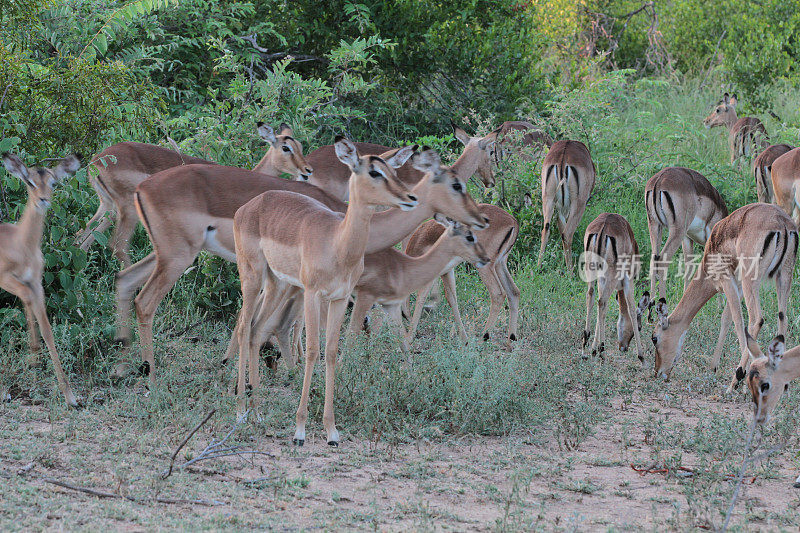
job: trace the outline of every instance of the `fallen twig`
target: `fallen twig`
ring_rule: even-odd
[[[189,499],[182,499],[159,497],[155,497],[151,500],[145,499],[139,499],[129,496],[105,491],[89,487],[84,487],[75,485],[62,481],[51,478],[42,478],[43,481],[63,488],[95,496],[101,498],[124,499],[136,503],[146,503],[149,501],[154,501],[159,503],[176,504],[186,504],[210,506],[218,506],[225,505],[225,503],[215,500]]]
[[[754,416],[751,424],[750,431],[747,437],[745,444],[744,456],[737,479],[724,520],[723,524],[718,531],[723,532],[727,530],[740,490],[743,483],[746,470],[750,462],[752,453],[751,448],[752,441],[755,433],[757,424],[756,421],[758,416]]]
[[[196,432],[216,413],[216,409],[212,409],[200,423],[195,426],[191,431],[184,439],[176,449],[171,458],[170,464],[168,469],[166,473],[162,474],[162,479],[167,479],[172,473],[175,460],[178,454]]]

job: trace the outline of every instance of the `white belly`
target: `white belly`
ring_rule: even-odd
[[[687,229],[687,235],[695,242],[699,244],[705,244],[706,241],[710,232],[705,220],[696,216]]]
[[[236,256],[235,251],[230,250],[226,247],[216,238],[218,232],[217,228],[212,230],[207,230],[205,236],[204,249],[212,254],[232,262],[236,263]]]

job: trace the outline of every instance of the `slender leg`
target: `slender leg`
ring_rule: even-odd
[[[155,371],[153,337],[153,318],[160,303],[193,260],[196,254],[174,256],[163,262],[157,260],[156,266],[151,276],[135,300],[135,306],[137,315],[143,365],[142,371],[149,374],[150,385],[155,385]]]
[[[91,179],[91,185],[95,190],[100,200],[100,204],[96,212],[86,225],[84,229],[76,236],[75,244],[85,251],[87,251],[91,245],[95,241],[94,232],[102,233],[110,227],[112,220],[110,216],[104,216],[108,213],[112,213],[115,211],[113,202],[99,186],[94,179]]]
[[[25,314],[29,340],[29,351],[35,356],[41,349],[41,345],[39,341],[39,336],[37,331],[35,315],[31,306],[24,301],[23,304]]]
[[[741,294],[735,280],[730,279],[724,281],[723,288],[727,299],[738,340],[741,353],[740,363],[727,390],[728,393],[732,392],[737,385],[740,379],[743,379],[746,374],[746,368],[749,357],[749,350],[747,344],[747,333],[745,328],[741,304]]]
[[[490,295],[490,309],[488,317],[482,333],[482,337],[484,341],[488,341],[490,337],[489,331],[495,326],[505,300],[505,294],[494,268],[488,266],[478,270],[479,275]]]
[[[156,256],[154,252],[130,267],[119,272],[116,277],[116,297],[117,323],[115,339],[128,346],[131,340],[130,319],[130,311],[135,291],[140,287],[151,277],[156,265]]]
[[[656,271],[654,271],[652,265],[656,265],[656,261],[660,260],[660,256],[655,252],[660,249],[662,237],[663,227],[656,219],[650,217],[648,212],[648,227],[650,239],[651,251],[651,270],[652,274],[650,277],[650,294],[655,295],[656,291],[655,288],[657,279]]]
[[[543,196],[543,211],[544,223],[541,235],[541,240],[540,249],[537,261],[537,268],[541,267],[542,260],[545,252],[547,241],[548,240],[551,226],[551,221],[553,217],[554,207],[554,201],[552,198],[548,199],[544,193]]]
[[[462,342],[466,343],[468,338],[461,317],[457,297],[456,282],[454,270],[451,270],[441,276],[443,284],[444,292],[445,297],[453,312],[458,334]],[[491,266],[485,266],[483,270]]]
[[[763,314],[760,302],[760,297],[759,282],[754,282],[748,279],[742,280],[742,290],[748,314],[748,328],[747,332],[753,340],[757,339],[764,322]]]
[[[47,316],[43,289],[40,282],[23,283],[12,277],[7,276],[0,279],[0,287],[19,297],[25,306],[30,308],[39,328],[50,355],[59,388],[69,406],[78,407],[78,401],[72,391],[63,368],[56,348],[50,323]]]
[[[777,298],[778,316],[778,326],[777,333],[786,337],[787,331],[787,314],[788,300],[790,295],[791,283],[791,269],[788,273],[781,269],[777,274],[775,278]],[[794,260],[790,263],[792,270],[794,266]]]
[[[669,234],[661,251],[660,256],[661,265],[664,265],[663,271],[661,268],[656,269],[656,275],[659,279],[659,296],[666,299],[666,279],[668,267],[675,253],[681,245],[683,239],[676,226],[670,227]]]
[[[720,323],[720,331],[717,343],[710,362],[709,368],[711,372],[716,372],[720,361],[726,338],[732,319],[732,314],[730,302],[726,302]]]
[[[402,342],[401,347],[406,354],[410,351],[410,347],[408,343],[405,329],[402,322],[402,312],[400,304],[384,305],[384,309],[389,317],[395,332]]]
[[[509,335],[508,337],[511,342],[517,340],[517,333],[519,314],[521,292],[515,283],[507,267],[507,256],[504,255],[496,261],[495,270],[498,277],[505,290],[505,294],[508,300],[509,312],[509,324],[508,329]]]
[[[590,327],[591,321],[591,314],[594,303],[594,294],[595,290],[594,286],[594,282],[587,283],[586,304],[586,311],[585,326],[583,334],[582,347],[581,354],[583,358],[588,358],[587,346],[591,337]]]
[[[339,433],[335,425],[334,405],[335,383],[335,372],[341,328],[347,308],[348,298],[334,300],[329,303],[326,331],[325,362],[326,366],[325,383],[325,402],[323,418],[323,422],[326,432],[328,445],[337,447],[340,439]]]
[[[425,301],[435,282],[431,282],[417,292],[417,295],[414,312],[408,328],[407,337],[409,343],[414,339],[423,310]]]
[[[131,261],[128,252],[130,245],[130,240],[134,233],[138,221],[138,217],[136,212],[132,205],[130,206],[118,206],[118,213],[117,222],[111,242],[111,246],[114,251],[114,255],[118,258],[125,268],[131,267]]]
[[[595,335],[592,346],[592,355],[598,354],[604,360],[605,342],[605,324],[608,301],[616,286],[616,279],[600,278],[598,281],[598,309]]]
[[[690,263],[693,250],[693,243],[688,237],[684,237],[682,244],[683,257],[685,269],[684,282],[684,293],[688,285],[691,280],[690,277],[690,273],[688,267]]]
[[[293,442],[300,447],[304,444],[306,436],[306,424],[308,416],[308,405],[311,383],[314,367],[319,357],[319,309],[320,303],[316,292],[306,290],[304,294],[304,307],[306,338],[306,354],[303,385],[300,402],[296,415],[296,429]]]
[[[375,300],[363,292],[359,291],[356,295],[356,300],[351,315],[349,327],[349,331],[351,334],[356,335],[364,329],[364,324],[367,314],[374,303]]]
[[[639,329],[637,325],[636,308],[636,304],[634,296],[634,289],[630,279],[626,274],[622,280],[623,296],[627,304],[627,314],[629,323],[632,327],[637,348],[637,356],[642,365],[644,362],[644,352],[642,346]]]

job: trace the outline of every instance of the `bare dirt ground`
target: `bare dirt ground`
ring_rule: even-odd
[[[551,439],[545,445],[531,444],[525,436],[452,438],[395,445],[347,440],[337,449],[328,448],[317,427],[304,448],[297,449],[283,436],[243,436],[236,444],[270,454],[247,459],[235,456],[202,461],[163,480],[158,479],[175,447],[168,435],[145,434],[139,439],[121,431],[126,421],[88,410],[51,422],[51,409],[44,405],[4,404],[0,413],[0,432],[4,438],[0,456],[0,520],[4,529],[93,530],[109,528],[126,532],[177,528],[307,530],[323,529],[440,530],[685,530],[713,528],[713,495],[705,484],[717,486],[725,499],[733,489],[733,474],[710,475],[714,460],[683,452],[677,461],[659,449],[658,427],[670,426],[673,436],[690,435],[712,417],[741,418],[749,405],[703,399],[668,399],[652,396],[612,401],[607,420],[595,427],[593,434],[572,449]],[[733,523],[748,530],[787,527],[797,520],[800,491],[790,488],[797,468],[781,453],[763,469],[757,468],[746,478]],[[213,437],[219,439],[231,428],[232,420],[214,416],[178,455],[177,465],[197,456]],[[47,478],[131,497],[139,501],[98,497],[47,483]],[[201,499],[214,505],[152,502],[155,494],[163,498]]]

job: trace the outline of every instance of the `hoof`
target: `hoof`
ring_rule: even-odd
[[[484,341],[488,341],[490,338],[490,336],[488,332],[486,332],[485,334],[484,332],[483,339]]]
[[[247,384],[245,387],[245,396],[250,397],[252,396],[253,388],[251,384]]]
[[[138,370],[138,374],[141,376],[149,376],[151,371],[150,365],[148,361],[144,361],[139,365]]]
[[[513,333],[509,336],[509,340],[512,341],[516,341],[517,339],[516,335]]]
[[[738,388],[738,382],[740,382],[744,378],[746,374],[743,368],[739,366],[736,370],[736,374],[737,386]]]
[[[293,444],[299,447],[303,447],[305,440],[303,439],[293,438]]]
[[[332,440],[327,442],[328,446],[334,447],[338,447],[339,445],[338,441]]]
[[[115,337],[112,342],[112,346],[128,348],[131,344],[131,342],[130,338],[126,337]]]

